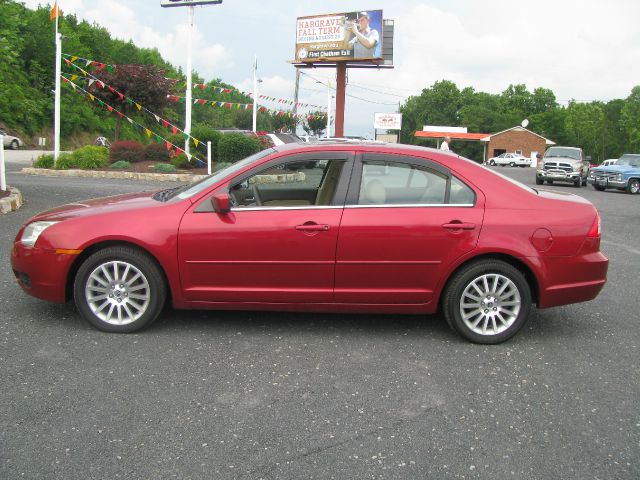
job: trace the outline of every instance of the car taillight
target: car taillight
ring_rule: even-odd
[[[596,216],[592,225],[587,235],[588,238],[600,238],[601,236],[601,220],[599,215],[596,211]]]
[[[596,211],[596,215],[591,227],[586,236],[582,249],[582,253],[590,253],[599,251],[600,247],[601,237],[601,220],[599,215]]]

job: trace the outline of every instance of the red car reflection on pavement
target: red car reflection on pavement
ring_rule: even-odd
[[[52,302],[65,302],[73,298],[83,317],[104,331],[131,332],[152,324],[168,299],[175,308],[432,314],[441,309],[452,328],[468,340],[480,343],[498,343],[511,337],[525,324],[533,303],[538,309],[591,300],[597,296],[606,281],[608,260],[600,251],[600,217],[592,204],[577,195],[532,189],[468,160],[449,153],[417,147],[362,142],[358,143],[287,145],[259,152],[196,184],[155,192],[123,195],[61,206],[35,216],[22,227],[15,238],[11,261],[18,282],[26,293]]]

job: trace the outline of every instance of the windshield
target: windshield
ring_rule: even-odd
[[[224,178],[233,174],[239,171],[246,166],[274,152],[274,149],[270,148],[261,151],[240,161],[237,162],[194,184],[188,185],[187,188],[176,195],[179,199],[186,199],[191,197],[206,189]]]
[[[574,159],[579,160],[581,159],[580,150],[572,148],[556,147],[550,147],[544,155],[544,158],[559,157],[566,157]]]
[[[634,154],[625,154],[614,164],[617,165],[626,165],[636,167],[640,167],[640,155]]]

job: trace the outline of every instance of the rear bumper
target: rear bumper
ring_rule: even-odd
[[[545,285],[540,291],[538,308],[546,308],[592,300],[598,295],[606,282],[608,267],[608,258],[600,252],[596,252],[572,257],[561,257],[547,258],[543,260],[546,280]]]
[[[11,265],[18,284],[28,294],[41,299],[58,303],[66,303],[66,283],[67,275],[77,255],[56,253],[53,249],[30,248],[24,247],[20,242],[15,242],[12,249],[11,258]]]

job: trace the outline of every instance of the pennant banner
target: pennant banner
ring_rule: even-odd
[[[63,76],[62,79],[64,84],[69,84],[75,92],[87,96],[93,103],[95,99],[97,102],[111,113],[116,113],[121,118],[126,118],[128,122],[132,124],[140,131],[145,133],[149,137],[154,136],[158,142],[165,142],[168,151],[174,150],[178,154],[183,153],[182,149],[168,140],[155,133],[150,130],[113,107],[98,99],[97,99],[88,92],[75,84],[66,77]],[[199,162],[206,163],[201,159],[192,155],[188,157],[189,162],[193,157]]]

